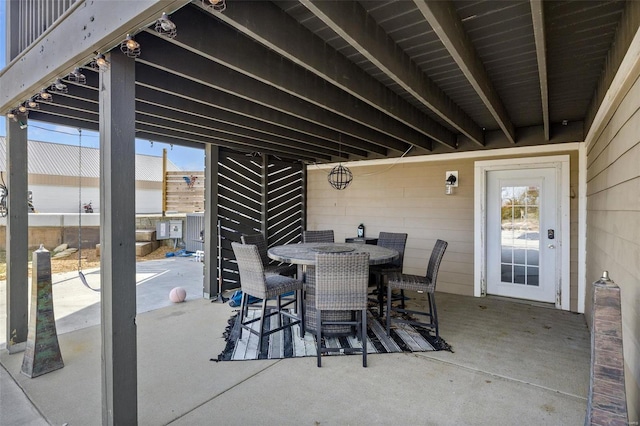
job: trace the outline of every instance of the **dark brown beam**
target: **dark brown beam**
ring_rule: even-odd
[[[430,138],[410,128],[384,113],[313,74],[291,61],[240,34],[235,30],[197,9],[191,8],[184,8],[171,17],[181,30],[180,37],[168,40],[163,37],[161,41],[167,41],[204,57],[219,64],[295,97],[394,138],[426,149],[430,147]],[[454,143],[453,134],[434,122],[431,132],[439,139]],[[224,40],[224,43],[212,43],[208,37],[202,37],[203,33],[211,34],[217,39]],[[156,31],[147,30],[148,34],[161,37]]]
[[[372,142],[386,148],[402,151],[409,143],[429,150],[431,142],[424,135],[408,132],[402,140],[357,122],[352,119],[317,104],[305,101],[275,87],[240,73],[200,55],[147,33],[140,33],[137,38],[140,43],[149,47],[138,61],[210,87],[279,111],[329,128],[335,131]],[[347,109],[350,105],[338,99],[337,104]],[[371,110],[371,108],[360,102],[363,110]],[[406,127],[398,123],[399,130],[406,130]],[[309,79],[303,78],[303,82]],[[330,108],[335,110],[336,106]]]
[[[212,144],[229,148],[238,151],[246,153],[259,152],[284,157],[306,161],[317,161],[316,157],[302,155],[300,152],[292,152],[280,150],[274,150],[258,145],[254,145],[247,143],[243,144],[239,144],[234,141],[218,135],[203,135],[195,133],[187,133],[165,128],[157,127],[147,124],[138,124],[137,126],[141,132],[150,135],[158,135],[184,141]]]
[[[501,100],[496,91],[469,37],[466,33],[452,1],[436,1],[414,0],[415,4],[442,42],[460,69],[471,84],[510,142],[515,143],[515,132],[514,127]]]
[[[198,127],[206,132],[219,132],[222,134],[233,135],[251,140],[268,143],[274,146],[280,146],[284,149],[297,148],[301,151],[305,151],[309,155],[314,155],[343,158],[348,160],[348,156],[340,153],[337,146],[329,148],[325,146],[311,146],[301,141],[294,141],[281,138],[276,135],[272,135],[249,127],[240,127],[233,124],[223,122],[218,120],[214,120],[204,115],[195,115],[178,110],[165,108],[163,104],[148,104],[138,100],[136,111],[137,110],[136,116],[141,122],[152,123],[151,117],[159,121],[154,121],[160,123],[163,121],[171,123],[179,128]]]
[[[484,144],[481,128],[477,125],[423,73],[407,54],[403,53],[399,54],[401,50],[382,29],[366,12],[357,2],[335,1],[331,2],[300,0],[302,4],[357,51],[417,100],[436,114],[447,123],[480,145]],[[451,148],[455,148],[455,142],[448,140],[441,140],[436,137],[432,136],[437,141]]]
[[[242,99],[221,91],[215,90],[201,84],[180,78],[172,74],[137,62],[136,66],[137,78],[136,99],[149,103],[165,102],[164,108],[184,107],[183,102],[196,106],[194,109],[182,108],[189,111],[198,111],[203,108],[216,109],[212,116],[236,125],[279,135],[290,140],[300,141],[313,145],[340,147],[345,154],[366,158],[373,154],[377,157],[386,157],[389,153],[384,147],[340,133],[326,127],[309,122]],[[97,100],[97,73],[90,70],[83,70],[87,80],[86,86],[68,82],[69,96]],[[409,145],[404,145],[403,150],[409,149]]]
[[[257,122],[255,127],[251,127],[249,122],[246,126],[240,126],[217,119],[212,119],[219,113],[226,113],[208,106],[194,103],[182,98],[171,97],[158,91],[155,95],[165,95],[165,99],[157,99],[153,102],[147,101],[149,89],[140,86],[136,92],[138,97],[143,96],[143,100],[136,101],[136,119],[141,122],[148,122],[145,117],[155,117],[168,122],[176,123],[176,127],[188,131],[189,127],[197,126],[209,132],[219,132],[223,134],[239,136],[243,142],[249,139],[282,146],[286,150],[293,148],[297,151],[307,151],[307,156],[317,154],[319,159],[330,160],[338,158],[348,160],[349,156],[342,151],[338,145],[328,142],[315,141],[312,146],[302,140],[306,136],[292,132],[291,136],[298,135],[301,139],[286,139],[277,134],[269,134],[261,129],[266,123]],[[58,94],[54,103],[42,105],[43,110],[55,113],[60,106],[78,112],[78,115],[86,119],[92,119],[91,113],[98,114],[98,105],[96,101],[91,101],[88,96],[84,97],[75,96],[75,92],[82,90],[92,97],[97,96],[97,92],[93,93],[85,88],[73,87],[68,94]],[[363,157],[368,154],[363,151],[358,151]]]
[[[268,149],[272,152],[284,151],[291,155],[300,155],[306,158],[316,158],[321,161],[331,161],[337,158],[349,159],[340,150],[337,144],[330,148],[319,145],[311,146],[300,141],[290,140],[267,134],[254,129],[239,127],[214,120],[206,115],[206,107],[201,105],[201,109],[199,114],[185,112],[178,109],[168,109],[163,105],[172,103],[174,107],[183,99],[169,99],[156,105],[141,101],[136,101],[136,122],[143,124],[149,124],[157,127],[177,130],[187,133],[199,133],[205,136],[212,134],[225,135],[224,138],[230,142],[242,145],[258,146],[262,149]],[[98,121],[98,104],[85,98],[75,97],[69,94],[57,94],[56,103],[42,104],[41,111],[68,117],[75,116],[87,121]],[[70,93],[75,91],[79,88],[71,88]]]
[[[537,60],[540,85],[542,109],[545,141],[548,141],[550,137],[549,120],[549,108],[548,81],[546,57],[545,21],[544,18],[544,9],[542,0],[530,0],[531,9]]]
[[[272,2],[237,2],[234,8],[229,8],[223,13],[214,13],[214,16],[252,39],[307,70],[408,126],[446,145],[453,147],[451,136],[443,133],[440,125],[436,123],[422,112],[371,76],[343,55],[330,47],[326,42],[301,25]],[[475,126],[476,130],[469,129],[466,133],[471,136],[476,135],[481,138],[481,130],[467,117],[468,127]],[[347,20],[350,28],[356,28],[352,21]],[[448,117],[443,117],[455,127],[453,120]],[[454,104],[449,101],[444,110]],[[400,68],[405,69],[406,60]],[[322,3],[322,7],[329,7],[326,3]],[[445,140],[438,140],[444,134]],[[186,8],[178,12],[182,15]],[[467,126],[460,125],[465,131]]]
[[[320,154],[327,154],[339,159],[347,160],[357,158],[368,158],[368,151],[341,144],[337,141],[322,139],[282,126],[278,126],[268,122],[256,120],[236,113],[192,100],[152,89],[138,84],[136,88],[137,111],[164,117],[171,121],[171,114],[182,115],[182,121],[186,123],[198,122],[202,126],[215,128],[220,131],[231,132],[231,126],[238,127],[235,131],[245,136],[260,139],[259,133],[263,133],[275,143],[297,147],[312,152],[317,150]],[[98,93],[97,88],[91,87],[89,78],[86,85],[69,84],[68,93],[64,94],[56,94],[52,103],[56,105],[56,100],[69,106],[73,105],[84,111],[89,110],[97,112]],[[64,98],[77,99],[80,103],[73,104],[62,102]],[[83,104],[82,101],[90,101],[95,104],[93,108],[88,104]],[[212,121],[206,124],[202,119]]]
[[[241,145],[243,151],[263,151],[273,153],[284,152],[297,157],[308,159],[314,158],[330,162],[332,158],[330,154],[322,153],[315,151],[311,152],[304,149],[297,149],[293,147],[279,145],[261,135],[261,138],[246,136],[237,132],[222,130],[219,128],[209,128],[192,123],[188,123],[174,119],[161,118],[152,116],[144,113],[137,113],[136,118],[137,128],[141,130],[148,129],[152,126],[156,129],[165,129],[169,135],[177,132],[194,137],[210,138],[210,144],[214,141],[226,141]],[[208,139],[200,139],[205,141]]]
[[[136,128],[138,132],[143,132],[150,135],[159,136],[169,140],[173,138],[194,142],[214,144],[245,152],[262,151],[277,155],[285,155],[291,158],[299,158],[308,161],[318,161],[325,162],[334,160],[331,155],[318,152],[317,150],[307,151],[297,148],[292,142],[291,146],[278,145],[238,134],[226,133],[214,128],[206,129],[166,118],[160,119],[136,115]],[[97,112],[81,108],[87,102],[59,96],[59,103],[42,105],[36,116],[43,121],[53,120],[46,118],[44,114],[62,118],[80,120],[87,123],[81,128],[94,128],[99,121]]]

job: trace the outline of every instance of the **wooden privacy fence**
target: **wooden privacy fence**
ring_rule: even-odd
[[[204,171],[166,171],[163,186],[163,211],[168,211],[182,213],[204,212]]]

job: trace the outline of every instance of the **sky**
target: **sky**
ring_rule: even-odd
[[[61,126],[33,120],[29,120],[27,129],[29,140],[59,143],[77,146],[81,142],[83,147],[99,147],[99,136],[98,132],[82,129],[82,140],[80,141],[78,128]],[[136,139],[136,154],[162,156],[162,150],[166,147],[168,159],[181,169],[187,171],[204,171],[204,150],[184,147],[157,142],[152,143],[148,140]],[[0,70],[6,66],[6,42],[5,1],[0,0]],[[0,117],[0,136],[6,136],[6,119]]]

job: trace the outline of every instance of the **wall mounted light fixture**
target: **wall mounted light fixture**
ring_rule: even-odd
[[[454,187],[458,187],[458,171],[446,171],[445,192],[446,195],[452,195],[453,193],[453,189]]]

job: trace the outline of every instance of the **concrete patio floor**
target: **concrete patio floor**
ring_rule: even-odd
[[[589,380],[590,339],[583,315],[495,298],[476,298],[437,293],[442,336],[456,351],[369,355],[369,368],[362,368],[360,356],[333,356],[325,358],[322,368],[317,368],[314,357],[278,360],[212,362],[226,345],[221,335],[234,308],[201,299],[202,264],[185,257],[138,264],[138,417],[140,425],[242,425],[246,424],[339,425],[345,424],[478,425],[575,425],[584,423]],[[0,425],[101,425],[100,365],[100,338],[98,294],[83,287],[75,274],[64,277],[54,276],[54,299],[61,350],[66,367],[33,379],[19,373],[23,356],[0,349]],[[170,288],[179,285],[188,289],[187,302],[173,305],[167,300]],[[4,327],[4,294],[0,294],[0,327]]]

